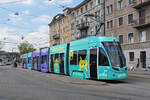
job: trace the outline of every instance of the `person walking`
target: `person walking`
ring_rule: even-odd
[[[13,63],[13,67],[15,67],[16,69],[17,65],[17,60],[18,59],[14,58]]]

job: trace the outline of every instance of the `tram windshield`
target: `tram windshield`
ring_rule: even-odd
[[[109,56],[111,63],[112,67],[122,67],[126,66],[126,62],[125,57],[123,53],[120,45],[119,42],[103,42],[103,44]]]

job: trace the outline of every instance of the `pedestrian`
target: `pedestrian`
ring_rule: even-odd
[[[17,65],[17,60],[18,59],[14,58],[13,63],[13,67],[15,67],[16,69]]]

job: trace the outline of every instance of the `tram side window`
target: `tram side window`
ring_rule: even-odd
[[[87,50],[80,50],[78,53],[78,63],[79,65],[80,61],[86,60],[87,54]]]
[[[38,64],[39,62],[39,56],[36,58],[37,62]]]
[[[26,59],[24,57],[23,61],[23,65],[25,63]]]
[[[33,60],[32,65],[34,65],[35,61],[35,57],[33,57]]]
[[[35,63],[37,58],[35,56],[33,59],[34,63]]]
[[[61,53],[60,56],[60,63],[63,62],[64,62],[64,53]]]
[[[77,51],[73,51],[71,55],[70,56],[70,64],[73,65],[77,65]]]
[[[99,66],[109,66],[109,63],[106,55],[103,49],[101,48],[99,48]]]
[[[55,63],[59,63],[59,54],[55,54],[55,58],[54,61]]]
[[[43,63],[47,62],[47,56],[45,55],[46,56],[42,56],[42,62],[40,63],[45,64]]]
[[[30,63],[31,59],[32,58],[28,58],[28,63]]]
[[[52,54],[50,58],[51,60],[50,61],[52,66],[54,62],[54,55]]]

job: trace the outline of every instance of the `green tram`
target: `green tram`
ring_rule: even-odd
[[[56,46],[50,48],[49,55],[49,72],[60,74],[68,75],[72,77],[80,78],[85,79],[89,79],[108,80],[122,80],[127,79],[128,74],[127,71],[126,61],[118,39],[117,38],[109,37],[96,37],[92,36],[94,37],[88,37],[80,40],[72,41],[71,43],[67,44],[60,45]]]

